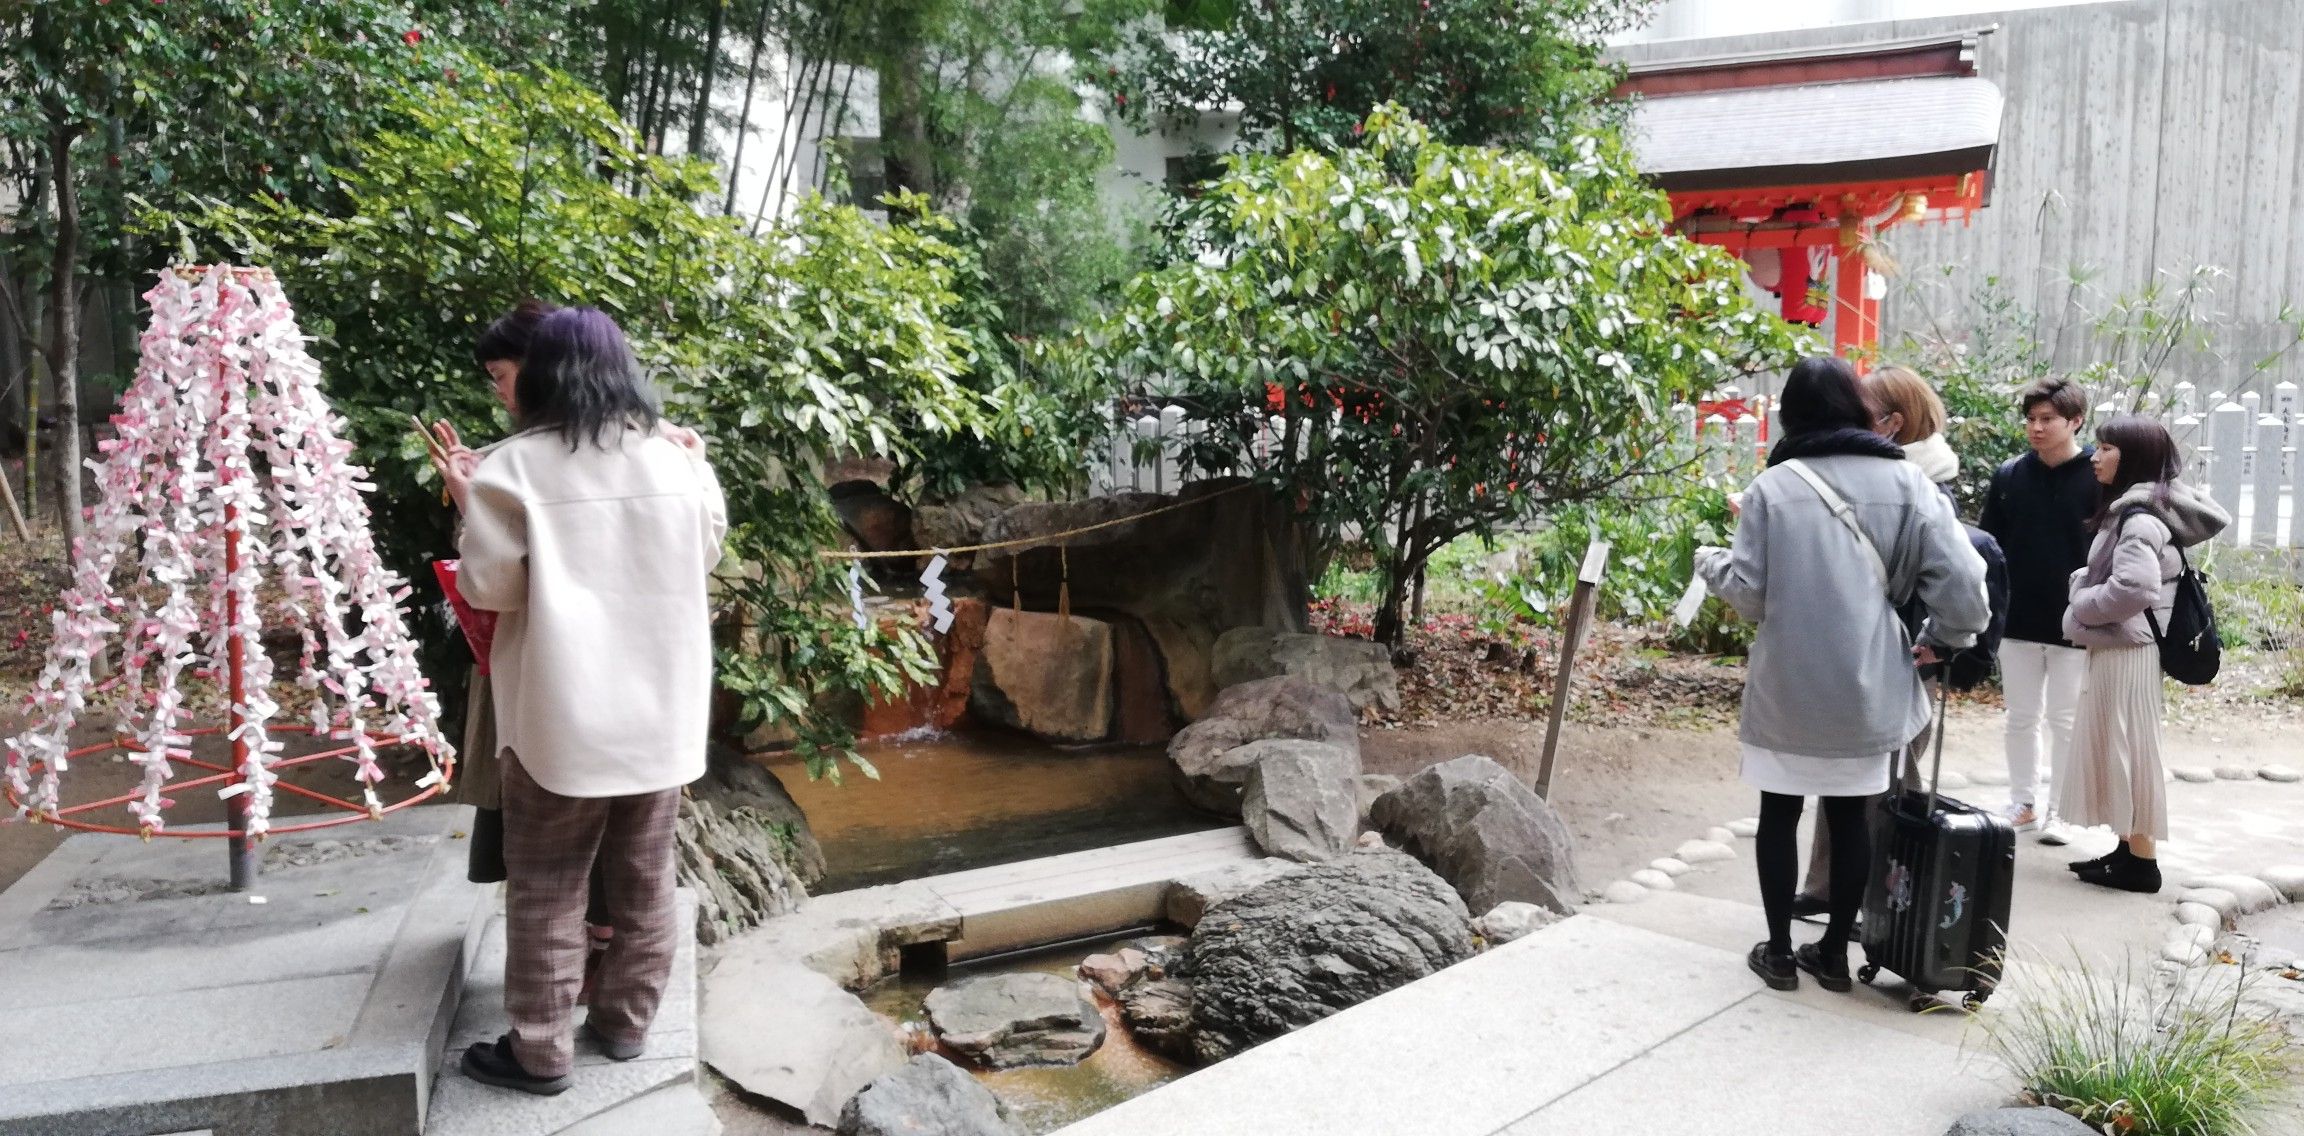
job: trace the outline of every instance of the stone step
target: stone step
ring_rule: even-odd
[[[1062,1130],[1062,1136],[1192,1136],[1223,1131],[1288,1136],[1380,1131],[1390,1136],[1534,1136],[1538,1134],[1770,1132],[1787,1136],[1938,1136],[1962,1112],[2004,1103],[2012,1087],[1983,1078],[1955,1043],[1919,1037],[1764,991],[1745,968],[1740,954],[1581,914],[1225,1061]]]
[[[459,1059],[469,1044],[497,1039],[507,1029],[503,1006],[504,918],[500,913],[490,918],[465,981],[465,996],[440,1057],[434,1093],[423,1136],[547,1136],[571,1132],[644,1132],[652,1136],[683,1136],[717,1130],[717,1126],[618,1127],[605,1118],[613,1115],[678,1116],[686,1097],[669,1089],[693,1089],[698,1068],[696,944],[693,935],[680,935],[671,980],[641,1058],[616,1063],[582,1040],[578,1043],[573,1087],[554,1097],[539,1097],[476,1083],[462,1075]],[[696,901],[691,890],[679,891],[676,925],[693,927]]]
[[[223,841],[75,835],[0,897],[0,1004],[8,1007],[0,1037],[0,1132],[64,1136],[211,1130],[242,1136],[404,1136],[419,1131],[439,1049],[449,1030],[465,966],[485,919],[483,896],[464,879],[470,810],[455,805],[405,809],[376,821],[274,837],[263,845],[267,865],[248,894],[225,891]]]
[[[950,906],[961,917],[960,933],[947,944],[948,958],[958,960],[1115,931],[1161,920],[1169,885],[1179,878],[1263,858],[1244,828],[1233,827],[1151,840],[926,878],[914,883]]]

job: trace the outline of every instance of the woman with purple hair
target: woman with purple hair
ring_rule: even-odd
[[[586,883],[597,862],[613,936],[602,956],[582,1032],[612,1060],[637,1058],[666,986],[676,938],[674,826],[681,787],[703,774],[712,676],[708,585],[726,530],[725,499],[693,436],[664,424],[620,328],[595,308],[551,312],[535,326],[511,389],[518,433],[481,455],[461,448],[452,454],[447,485],[465,516],[458,586],[472,606],[501,613],[490,653],[502,788],[507,895],[506,1006],[511,1032],[465,1052],[463,1071],[485,1083],[549,1096],[569,1087],[575,1040],[571,1024],[587,957]]]

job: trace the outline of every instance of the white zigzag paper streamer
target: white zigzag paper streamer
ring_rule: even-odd
[[[935,631],[941,634],[949,631],[954,621],[953,608],[947,597],[946,589],[942,574],[947,564],[947,557],[939,551],[933,556],[920,577],[929,606],[929,612]]]
[[[860,562],[852,561],[848,572],[848,589],[852,607],[852,614],[856,625],[860,631],[870,631],[870,620],[866,610],[863,592],[864,571]]]

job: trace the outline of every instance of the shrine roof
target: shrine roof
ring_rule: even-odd
[[[1957,175],[1990,168],[1999,138],[2003,99],[1993,82],[1971,75],[1932,76],[1749,87],[1646,97],[1634,109],[1632,136],[1641,169],[1666,191],[1700,190]]]

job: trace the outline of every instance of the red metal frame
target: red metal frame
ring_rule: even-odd
[[[268,834],[293,833],[371,820],[444,793],[449,781],[430,786],[409,798],[371,812],[367,805],[349,801],[284,781],[275,781],[275,789],[331,805],[352,815],[271,827]],[[78,831],[174,838],[230,838],[241,834],[231,828],[210,831],[166,829],[148,833],[140,827],[126,827],[73,819],[79,814],[122,805],[141,796],[135,792],[60,809],[54,814],[32,813],[29,818]],[[242,780],[237,770],[186,755],[170,758],[177,763],[211,771],[206,777],[168,783],[170,791],[236,784]],[[115,751],[149,752],[136,740],[123,738],[74,749],[67,754],[68,761]],[[273,762],[272,769],[279,770],[347,756],[359,748],[354,744]],[[272,733],[316,734],[309,725],[280,724],[269,727]],[[187,732],[186,737],[203,737],[226,733],[229,727],[208,727]],[[410,741],[406,737],[370,738],[372,746],[390,746]],[[12,790],[5,790],[12,804],[22,805]],[[246,750],[244,744],[234,744],[236,755]],[[38,770],[42,763],[34,761],[33,768]]]

